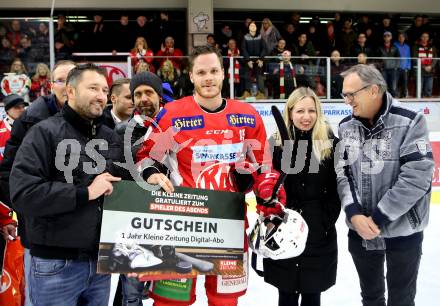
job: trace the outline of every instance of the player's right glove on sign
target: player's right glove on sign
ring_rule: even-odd
[[[257,200],[257,213],[263,213],[265,217],[272,214],[281,215],[283,211],[282,205],[285,205],[286,201],[286,193],[282,183],[276,193],[276,199],[271,199],[274,189],[279,177],[279,173],[273,170],[272,172],[268,173],[263,173],[258,175],[254,184],[254,192],[256,196]]]

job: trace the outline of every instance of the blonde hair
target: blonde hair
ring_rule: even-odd
[[[273,24],[269,18],[264,18],[262,21],[261,27],[260,28],[260,32],[263,33],[267,30],[264,29],[263,23],[265,22],[270,26],[267,28],[273,27]]]
[[[170,81],[174,81],[175,75],[175,71],[174,66],[171,60],[167,59],[162,64],[157,74],[162,78]],[[167,68],[169,69],[164,69]]]
[[[145,38],[141,36],[140,36],[136,38],[135,44],[132,50],[130,51],[134,53],[138,51],[137,45],[138,47],[138,42],[142,42],[144,50],[148,50],[148,44]]]
[[[307,97],[310,97],[315,103],[317,119],[312,129],[312,134],[313,152],[316,158],[321,162],[332,155],[332,143],[330,142],[329,135],[331,132],[331,128],[323,114],[320,100],[313,90],[307,87],[301,87],[292,92],[287,101],[283,113],[283,118],[288,130],[290,138],[293,140],[295,139],[293,122],[290,118],[290,115],[297,103]],[[281,145],[281,139],[278,132],[273,135],[277,145]]]
[[[32,80],[37,81],[39,80],[40,76],[41,76],[39,72],[40,68],[43,68],[46,72],[46,78],[50,80],[51,79],[51,75],[49,67],[46,64],[42,63],[38,63],[35,70],[35,74],[33,75]]]

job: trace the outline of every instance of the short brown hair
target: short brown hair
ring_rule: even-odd
[[[196,58],[201,55],[213,53],[217,55],[219,61],[222,69],[223,69],[223,59],[218,49],[211,46],[203,45],[205,46],[195,46],[189,58],[189,71],[192,71],[193,66]]]
[[[130,84],[130,79],[128,78],[121,78],[114,81],[113,82],[110,88],[109,95],[110,96],[113,94],[118,95],[120,94],[122,87],[122,85],[126,84]]]

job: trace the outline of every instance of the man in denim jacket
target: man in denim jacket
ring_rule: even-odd
[[[386,258],[387,272],[388,305],[410,306],[414,304],[417,277],[422,251],[423,231],[428,222],[431,187],[431,181],[434,165],[426,121],[422,113],[417,113],[401,106],[387,91],[386,83],[381,73],[375,67],[364,65],[356,65],[341,74],[344,79],[342,95],[346,103],[352,106],[353,114],[342,120],[339,125],[339,161],[335,162],[338,179],[338,190],[343,208],[347,217],[346,222],[349,227],[349,248],[360,279],[361,293],[364,306],[386,306],[385,298],[384,263]]]

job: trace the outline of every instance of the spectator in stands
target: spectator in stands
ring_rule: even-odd
[[[377,56],[385,58],[393,58],[391,59],[382,59],[382,73],[387,84],[388,90],[390,94],[394,97],[396,96],[397,86],[398,70],[400,66],[400,60],[396,58],[400,57],[398,49],[392,44],[392,33],[388,31],[383,34],[383,44],[378,48],[378,52]]]
[[[296,71],[291,61],[291,52],[287,50],[282,52],[277,64],[270,67],[274,67],[270,72],[271,75],[275,76],[275,78],[272,78],[273,96],[276,99],[286,99],[293,91],[297,87],[296,76]]]
[[[235,39],[232,38],[228,40],[227,49],[225,53],[223,53],[224,59],[224,65],[225,77],[223,85],[223,91],[222,95],[226,97],[230,97],[230,84],[231,72],[232,76],[234,85],[234,97],[239,97],[242,93],[244,84],[243,73],[243,60],[235,57],[240,57],[240,51],[238,47]],[[233,67],[230,66],[230,57],[236,58],[233,61]]]
[[[374,25],[371,21],[368,14],[367,13],[363,13],[360,18],[358,22],[355,26],[355,31],[358,33],[365,33],[368,28],[374,27]]]
[[[277,43],[277,44],[274,49],[270,52],[269,56],[274,56],[276,57],[281,56],[284,51],[286,51],[286,41],[282,38],[280,38]]]
[[[334,18],[332,22],[334,26],[335,32],[337,36],[341,34],[343,26],[343,22],[341,17],[341,13],[337,12],[334,14]]]
[[[374,50],[376,49],[378,45],[380,45],[382,42],[382,37],[380,37],[380,41],[379,43],[379,39],[377,36],[377,32],[375,27],[369,27],[371,28],[367,28],[365,33],[367,42],[371,49]]]
[[[46,64],[42,63],[38,63],[36,67],[36,71],[34,75],[31,80],[32,81],[31,86],[30,97],[32,101],[41,96],[45,96],[49,94],[51,89],[51,81],[50,70],[48,66]]]
[[[120,17],[119,23],[117,23],[112,31],[112,39],[111,39],[113,47],[112,53],[115,54],[118,52],[128,52],[132,46],[133,36],[132,38],[133,32],[131,25],[130,27],[128,15],[122,14]]]
[[[17,55],[22,61],[25,65],[30,71],[33,71],[37,63],[37,61],[40,57],[39,52],[39,50],[34,48],[32,44],[31,38],[27,35],[23,35],[21,39],[20,46],[16,48]]]
[[[236,32],[237,32],[237,46],[242,46],[245,35],[247,34],[249,30],[249,26],[252,21],[253,23],[253,19],[249,17],[246,17],[243,24]]]
[[[157,59],[159,66],[159,68],[166,59],[170,59],[172,61],[175,68],[176,69],[180,70],[181,57],[183,57],[183,55],[182,51],[174,46],[174,38],[170,36],[169,36],[165,38],[164,45],[162,42],[161,49],[156,53],[156,57],[157,56],[163,57]]]
[[[173,64],[171,60],[165,60],[162,64],[160,68],[158,69],[157,74],[162,81],[163,82],[169,83],[171,87],[173,92],[177,92],[179,91],[177,87],[178,85],[178,80],[180,76],[180,70],[175,69]]]
[[[217,42],[216,41],[215,36],[212,34],[208,34],[206,38],[206,42],[207,46],[211,46],[212,47],[218,49],[220,48]]]
[[[334,99],[340,98],[340,94],[342,90],[343,79],[340,74],[342,72],[348,67],[344,64],[343,65],[343,60],[341,60],[340,52],[337,50],[332,50],[330,58],[331,62],[331,98]]]
[[[285,25],[285,29],[282,35],[286,42],[286,49],[290,51],[293,51],[293,46],[297,41],[298,36],[298,32],[296,31],[295,26],[291,23],[289,23]]]
[[[378,27],[378,35],[383,35],[383,33],[388,32],[392,33],[392,37],[397,37],[397,29],[395,25],[392,21],[391,16],[387,14],[382,18],[382,22]]]
[[[299,12],[293,12],[290,17],[290,18],[289,22],[293,24],[295,28],[298,33],[304,30],[301,25],[300,20],[301,22],[301,16]]]
[[[261,39],[264,41],[266,49],[265,54],[270,54],[272,51],[276,46],[278,41],[281,37],[281,35],[278,29],[274,26],[269,18],[264,18],[262,22],[261,28],[260,31]]]
[[[146,40],[150,39],[151,37],[151,31],[146,16],[142,15],[141,15],[136,18],[136,23],[133,30],[134,34],[134,37],[142,37]]]
[[[265,98],[264,90],[263,67],[264,63],[263,60],[266,53],[267,48],[265,47],[265,43],[260,34],[257,35],[257,25],[252,21],[249,25],[249,33],[245,35],[242,45],[242,52],[246,65],[244,65],[245,71],[244,70],[245,78],[245,89],[241,98],[245,99],[246,98],[251,96],[251,81],[252,75],[256,80],[257,91],[256,96],[259,100]]]
[[[221,29],[219,35],[218,33],[217,40],[219,45],[221,49],[221,53],[224,54],[226,53],[228,49],[228,45],[229,41],[232,37],[233,36],[233,32],[229,24],[224,24]]]
[[[407,31],[406,33],[408,38],[408,43],[410,46],[414,46],[419,40],[424,31],[423,22],[423,17],[420,15],[415,15],[413,23]]]
[[[359,53],[357,57],[357,63],[360,64],[367,64],[368,58],[368,56],[364,53]]]
[[[341,52],[341,56],[346,57],[350,56],[350,51],[356,40],[357,36],[353,29],[352,28],[352,19],[348,18],[344,20],[344,25],[340,34],[341,47],[340,52]]]
[[[47,24],[43,22],[41,22],[38,27],[38,29],[33,40],[33,47],[35,51],[36,49],[37,56],[35,59],[36,62],[41,62],[48,63],[49,61],[49,56],[50,52],[49,41],[50,37],[49,36],[49,30]]]
[[[422,15],[423,20],[422,24],[423,30],[424,32],[428,32],[431,38],[431,39],[435,39],[436,33],[432,28],[431,24],[429,20],[429,16],[425,14]]]
[[[0,121],[0,162],[2,162],[4,157],[4,152],[7,141],[10,137],[11,130],[15,120],[23,113],[27,104],[20,95],[13,94],[12,95],[6,96],[3,100],[4,109],[6,113],[6,115],[4,119]],[[15,238],[16,234],[15,233],[15,225],[14,228],[14,232],[12,236]],[[0,228],[0,231],[4,231],[4,229]]]
[[[21,30],[21,26],[20,21],[16,20],[12,20],[11,22],[11,26],[10,30],[7,34],[7,37],[11,43],[11,48],[15,50],[17,48],[19,48],[20,42],[23,34],[24,34]]]
[[[408,79],[409,73],[411,69],[411,50],[409,46],[406,42],[406,34],[403,32],[399,32],[398,36],[398,40],[393,45],[398,49],[400,56],[400,65],[398,71],[398,82],[397,80],[398,89],[396,93],[400,98],[404,98],[408,97]]]
[[[86,36],[88,39],[87,43],[88,49],[87,51],[92,52],[99,52],[110,51],[107,45],[109,41],[107,26],[104,22],[102,14],[96,14],[92,17],[94,22],[86,29]]]
[[[148,64],[147,62],[141,61],[134,67],[134,74],[137,74],[143,72],[153,72],[154,74],[155,69],[153,65]],[[152,71],[149,70],[151,69]]]
[[[423,32],[420,37],[419,41],[417,43],[414,47],[413,52],[413,57],[420,58],[421,62],[422,88],[422,97],[431,97],[432,95],[433,82],[434,70],[437,63],[437,52],[436,47],[432,45],[428,32]]]
[[[16,52],[15,51],[11,49],[11,44],[9,40],[5,37],[4,36],[1,40],[0,53],[0,75],[3,75],[3,73],[8,72],[10,67],[9,66],[10,64],[16,56]]]
[[[130,54],[132,66],[134,68],[142,62],[146,63],[150,66],[148,70],[149,71],[153,71],[154,73],[154,68],[152,64],[154,57],[153,59],[154,54],[152,50],[148,48],[148,46],[147,42],[144,37],[137,37],[136,40],[135,45],[131,50]]]
[[[372,56],[372,50],[368,44],[367,45],[367,41],[366,34],[363,32],[358,34],[357,43],[352,47],[350,55],[352,57],[357,57],[359,53],[364,53],[368,55],[366,56]]]
[[[336,49],[339,49],[339,44],[338,37],[335,32],[334,24],[332,22],[328,22],[326,25],[326,34],[322,39],[321,55],[324,56],[330,56],[331,52]]]
[[[10,69],[9,73],[5,75],[1,82],[1,90],[4,96],[7,96],[11,94],[17,94],[21,96],[27,102],[29,102],[29,92],[31,85],[31,79],[27,76],[27,72],[25,67],[23,63],[19,58],[15,58],[12,63]]]
[[[308,39],[312,44],[315,50],[315,56],[319,56],[321,55],[321,51],[323,48],[323,35],[322,37],[321,33],[317,32],[317,28],[315,24],[314,23],[310,23],[308,29],[307,37]]]
[[[174,92],[174,95],[176,99],[190,95],[192,95],[194,90],[194,86],[192,82],[191,81],[189,74],[189,65],[188,60],[187,58],[183,58],[181,64],[181,73],[180,77],[178,81],[178,86],[179,90],[178,92]]]
[[[297,62],[302,65],[311,65],[313,62],[313,60],[307,59],[311,56],[315,56],[315,50],[313,44],[309,41],[306,33],[301,33],[298,37],[298,42],[294,46],[294,50],[293,54],[294,56],[298,56],[302,57]],[[306,69],[307,71],[307,67],[305,67]]]
[[[75,42],[78,38],[74,28],[72,24],[66,22],[66,18],[64,14],[59,14],[57,20],[57,25],[56,25],[54,41],[55,41],[55,47],[58,52],[64,52],[70,54],[74,48]]]
[[[161,11],[158,19],[154,26],[155,26],[154,33],[154,40],[152,43],[153,50],[159,50],[161,42],[162,42],[166,39],[165,38],[174,34],[175,35],[176,28],[173,21],[169,19],[169,13],[165,11]]]

